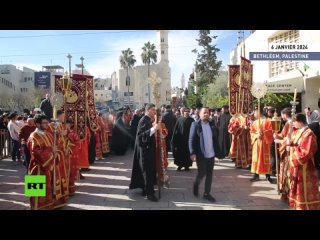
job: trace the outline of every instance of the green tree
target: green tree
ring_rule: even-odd
[[[153,64],[157,62],[157,55],[158,51],[156,49],[155,45],[150,43],[151,42],[147,42],[142,48],[143,51],[141,55],[142,61],[144,64],[148,66],[148,77],[149,79],[150,71],[150,64]],[[148,82],[148,92],[149,104],[150,102],[150,85]]]
[[[211,42],[218,37],[216,36],[210,36],[210,30],[199,30],[199,34],[198,45],[203,48],[200,52],[195,49],[191,52],[197,53],[197,58],[195,66],[195,69],[200,75],[199,79],[196,79],[196,83],[200,94],[204,93],[206,89],[208,84],[215,83],[218,72],[222,65],[222,61],[217,61],[217,52],[221,51]]]
[[[187,95],[185,99],[186,105],[186,106],[190,108],[195,107],[199,108],[203,106],[202,102],[201,101],[201,96],[199,94],[195,94],[194,93]]]
[[[129,78],[128,73],[128,71],[130,68],[131,70],[134,65],[136,61],[134,54],[133,56],[133,52],[129,47],[127,50],[123,50],[121,51],[122,55],[120,55],[119,59],[121,67],[122,68],[127,70],[126,84],[128,87],[128,104],[130,104],[130,97],[129,92],[130,82],[128,78]]]
[[[36,107],[40,107],[41,100],[45,98],[46,92],[46,91],[40,88],[35,88],[33,92],[32,103],[33,106]]]
[[[0,106],[5,108],[11,111],[16,111],[20,113],[26,108],[31,110],[33,107],[32,96],[25,94],[17,93],[13,93],[15,94],[3,94],[3,95],[0,100]]]
[[[227,105],[229,102],[229,94],[227,86],[228,76],[228,75],[227,71],[219,71],[219,74],[216,79],[216,81],[217,82],[208,84],[207,89],[204,93],[202,97],[202,102],[205,106],[212,107],[222,107],[223,105]]]
[[[261,98],[261,103],[266,106],[271,106],[279,110],[279,111],[290,104],[290,101],[293,101],[293,94],[288,93],[278,94],[268,92],[262,100]]]

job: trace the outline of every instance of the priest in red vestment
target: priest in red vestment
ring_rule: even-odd
[[[282,119],[286,122],[280,133],[274,133],[274,134],[275,143],[280,143],[279,154],[280,152],[280,158],[279,179],[279,187],[281,195],[281,200],[287,202],[288,198],[289,184],[288,186],[287,175],[287,170],[285,167],[287,159],[286,148],[285,144],[283,144],[284,139],[286,139],[289,133],[291,124],[292,124],[291,115],[291,108],[286,108],[281,111],[281,115]]]
[[[305,114],[297,114],[293,120],[296,131],[294,131],[290,139],[288,136],[283,143],[290,147],[288,174],[289,191],[288,198],[288,203],[291,208],[298,210],[320,210],[320,200],[319,189],[318,174],[314,162],[314,155],[318,148],[316,138],[312,130],[308,128]]]
[[[58,199],[55,203],[55,208],[58,208],[64,206],[69,196],[69,182],[70,164],[70,160],[68,152],[69,152],[69,147],[67,144],[67,130],[65,124],[64,125],[65,119],[65,115],[63,111],[58,109],[57,114],[57,121],[58,119],[57,128],[57,142],[56,140],[58,150],[61,152],[61,159],[59,162],[58,166],[60,170],[61,182],[61,191],[62,197]],[[54,127],[55,123],[51,121],[48,128],[48,132],[54,134]]]
[[[99,113],[98,116],[98,122],[101,129],[101,134],[100,132],[101,140],[102,154],[104,155],[108,153],[109,153],[110,149],[109,151],[108,133],[108,127],[105,123],[103,117],[101,113]]]
[[[28,148],[30,151],[31,158],[29,166],[29,175],[46,175],[46,197],[31,197],[30,200],[31,210],[47,210],[55,208],[56,204],[63,198],[63,192],[62,181],[61,176],[63,176],[60,171],[59,164],[63,159],[63,154],[56,145],[54,147],[54,137],[52,133],[47,131],[49,123],[48,118],[44,115],[40,114],[35,116],[35,121],[37,128],[30,136],[27,143]]]
[[[270,183],[274,183],[273,179],[271,179],[270,175],[272,172],[272,163],[271,158],[270,145],[273,139],[273,134],[272,129],[271,120],[263,116],[262,108],[260,108],[260,113],[256,109],[256,114],[257,118],[250,127],[250,133],[252,148],[252,162],[251,171],[254,175],[250,182],[259,181],[259,174],[266,174],[266,178]],[[260,116],[260,121],[258,120]]]
[[[251,149],[250,130],[247,118],[237,114],[231,118],[230,122],[228,126],[228,132],[232,134],[232,142],[230,150],[230,158],[235,158],[235,167],[238,168],[247,168],[251,165],[252,153]]]
[[[102,147],[101,134],[103,130],[102,129],[100,123],[99,125],[99,120],[97,117],[98,121],[98,128],[95,132],[94,134],[95,140],[95,152],[96,154],[95,159],[97,160],[101,160],[103,158]]]
[[[88,150],[90,138],[90,131],[88,127],[86,125],[86,130],[85,137],[84,139],[80,139],[79,148],[79,152],[78,165],[78,169],[83,169],[88,170],[89,168],[89,161]],[[80,179],[84,179],[84,176],[83,176],[80,171]]]
[[[74,195],[76,188],[75,184],[78,174],[79,171],[78,164],[80,148],[79,149],[80,143],[80,137],[78,133],[74,129],[73,127],[72,129],[68,121],[66,126],[68,131],[67,138],[67,143],[68,155],[70,164],[69,177],[69,193],[70,195]]]

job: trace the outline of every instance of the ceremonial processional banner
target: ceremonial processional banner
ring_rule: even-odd
[[[251,93],[252,79],[252,66],[250,61],[242,57],[241,58],[241,65],[229,65],[229,75],[228,79],[229,93],[229,109],[231,116],[237,113],[248,114],[253,112],[253,98]]]
[[[91,76],[82,75],[74,74],[72,77],[72,84],[71,88],[68,92],[66,98],[65,97],[66,102],[64,105],[63,110],[65,110],[65,119],[70,121],[79,134],[81,139],[85,138],[85,127],[88,120],[91,131],[96,131],[98,127],[97,118],[97,114],[95,108],[94,96],[93,87],[93,77]],[[55,93],[62,93],[62,85],[61,80],[62,76],[55,76]]]
[[[254,111],[253,106],[253,97],[251,93],[252,80],[253,74],[251,62],[251,61],[243,57],[241,57],[240,70],[240,87],[241,85],[240,94],[240,101],[241,107],[240,109],[241,113],[246,114],[252,113]]]

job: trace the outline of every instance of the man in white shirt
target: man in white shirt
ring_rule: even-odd
[[[20,152],[19,148],[20,149],[19,133],[21,128],[18,122],[17,121],[18,116],[17,113],[11,113],[9,117],[10,120],[8,124],[8,129],[11,137],[12,143],[12,150],[11,154],[13,162],[14,160],[15,162],[17,157],[18,161],[22,160],[21,159]]]
[[[210,194],[212,182],[212,177],[213,173],[214,163],[215,156],[219,155],[219,147],[217,137],[217,130],[213,122],[209,122],[209,109],[204,107],[200,111],[200,120],[192,123],[189,136],[189,148],[191,156],[190,157],[192,161],[196,161],[198,169],[198,173],[193,186],[193,194],[198,197],[199,185],[202,179],[206,176],[205,185],[205,191],[203,197],[207,200],[211,202],[215,202],[215,198]]]

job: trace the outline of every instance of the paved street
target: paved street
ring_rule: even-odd
[[[171,180],[170,189],[162,189],[162,197],[159,202],[154,203],[141,196],[141,190],[128,190],[128,186],[130,182],[132,162],[132,152],[130,151],[124,156],[119,157],[111,156],[103,160],[98,161],[90,167],[91,171],[83,173],[86,179],[80,181],[77,185],[77,194],[69,199],[68,204],[61,210],[83,209],[94,210],[92,209],[113,210],[141,210],[143,209],[158,210],[254,210],[259,209],[264,210],[277,210],[288,209],[287,205],[280,201],[277,193],[275,184],[271,184],[265,180],[265,176],[260,176],[261,181],[253,183],[248,181],[252,176],[248,170],[243,170],[235,169],[234,165],[231,161],[226,159],[216,163],[214,174],[212,190],[212,195],[218,200],[213,204],[202,199],[202,194],[198,198],[193,196],[192,191],[192,183],[197,172],[195,162],[190,172],[181,171],[177,172],[176,167],[170,158],[169,173]],[[24,179],[25,169],[21,163],[15,163],[8,159],[4,160],[0,160],[0,209],[29,209],[29,199],[24,196]],[[204,179],[200,188],[200,194],[203,193]]]

